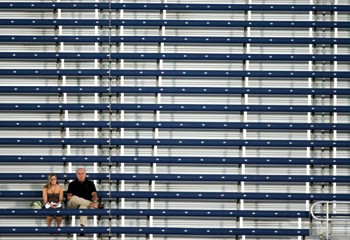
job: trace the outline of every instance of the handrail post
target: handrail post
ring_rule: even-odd
[[[332,206],[336,204],[350,204],[350,201],[321,201],[313,203],[310,209],[310,215],[311,215],[313,219],[320,221],[321,221],[321,226],[323,221],[326,221],[326,239],[329,240],[330,232],[329,234],[330,226],[330,222],[333,221],[350,221],[350,212],[347,217],[345,214],[345,217],[338,217],[334,219],[333,220],[330,216],[330,204],[332,204]],[[321,204],[326,204],[326,216],[324,217],[317,217],[314,212],[315,206]],[[335,208],[333,206],[333,212]]]
[[[329,238],[329,203],[327,200],[326,205],[326,240],[330,239]]]

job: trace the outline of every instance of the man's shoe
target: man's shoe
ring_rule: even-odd
[[[89,206],[90,208],[99,209],[104,209],[104,204],[100,204],[93,202],[92,203],[91,202]]]
[[[80,233],[79,236],[85,236],[85,233]],[[82,224],[79,226],[84,227],[86,227]]]

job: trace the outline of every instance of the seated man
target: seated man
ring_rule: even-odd
[[[67,194],[68,204],[68,208],[78,208],[82,209],[93,208],[104,208],[98,205],[98,198],[95,185],[94,183],[86,178],[86,172],[84,168],[78,168],[76,171],[76,178],[74,181],[70,182],[68,187]],[[84,227],[87,223],[87,216],[80,216],[80,225]]]

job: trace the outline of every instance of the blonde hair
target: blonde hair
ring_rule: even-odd
[[[51,187],[52,184],[51,183],[52,178],[55,177],[56,177],[57,180],[57,175],[54,173],[50,173],[48,176],[47,184],[43,187],[46,188],[47,188],[47,189]],[[58,180],[57,183],[58,185]]]

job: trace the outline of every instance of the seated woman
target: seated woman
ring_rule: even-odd
[[[48,175],[48,180],[47,184],[43,187],[42,192],[43,201],[45,205],[45,208],[50,208],[54,209],[63,207],[62,206],[63,194],[63,189],[58,183],[57,177],[56,174],[52,173]],[[57,228],[58,227],[60,227],[62,220],[62,216],[51,216],[47,216],[47,224],[50,228],[53,218],[56,217]]]

